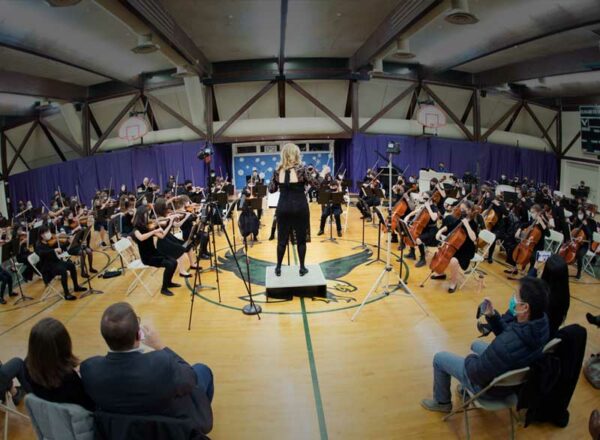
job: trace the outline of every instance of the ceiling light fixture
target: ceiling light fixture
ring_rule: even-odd
[[[469,25],[477,23],[479,20],[475,15],[471,13],[469,9],[468,0],[451,0],[451,8],[445,16],[445,20],[450,23],[457,25]]]
[[[150,34],[138,35],[138,42],[136,46],[130,50],[137,54],[146,54],[151,53],[156,51],[160,48],[156,43],[152,42],[152,35]]]
[[[186,66],[177,66],[177,68],[176,72],[171,75],[171,77],[176,78],[181,78],[197,76],[197,75]]]
[[[54,7],[64,7],[73,6],[81,2],[81,0],[45,0],[45,1],[49,6]]]
[[[397,58],[408,59],[414,58],[415,54],[410,51],[409,40],[404,38],[399,38],[396,43],[396,48],[395,55]]]

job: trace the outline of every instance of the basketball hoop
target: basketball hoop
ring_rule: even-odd
[[[433,105],[422,105],[419,109],[417,115],[417,120],[423,127],[424,134],[428,128],[433,130],[433,134],[437,135],[437,132],[440,127],[444,127],[447,123],[446,119],[446,115],[437,107]]]
[[[132,116],[127,119],[120,125],[119,130],[119,138],[126,140],[131,144],[144,136],[148,133],[149,129],[147,122],[143,118],[136,116]]]

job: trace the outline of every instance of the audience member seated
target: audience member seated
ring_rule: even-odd
[[[494,378],[511,370],[528,366],[542,355],[542,349],[549,339],[549,325],[546,313],[548,302],[548,285],[542,280],[530,277],[526,277],[520,280],[518,291],[514,294],[516,321],[507,324],[494,309],[490,300],[484,313],[496,337],[490,344],[480,341],[474,342],[471,347],[472,353],[465,358],[449,352],[439,352],[434,356],[433,363],[434,370],[433,399],[424,399],[421,403],[423,407],[431,411],[450,412],[452,408],[451,377],[458,379],[462,386],[475,393],[486,387]]]
[[[25,383],[23,363],[23,360],[19,358],[14,358],[3,364],[0,361],[0,401],[4,402],[6,393],[10,391],[14,403],[18,405],[26,393],[22,385]],[[13,384],[16,377],[21,385],[21,386],[17,387]]]
[[[550,339],[555,337],[559,328],[565,321],[570,305],[570,294],[568,266],[563,258],[557,254],[553,254],[547,259],[541,278],[549,285],[549,294],[547,315],[548,315],[550,334]]]
[[[68,332],[61,322],[52,318],[44,318],[32,327],[29,338],[28,352],[25,361],[19,358],[13,358],[5,364],[0,364],[0,391],[3,400],[5,392],[10,390],[13,395],[14,402],[18,404],[26,392],[33,393],[40,398],[52,402],[77,404],[93,412],[94,405],[90,398],[85,394],[77,368],[79,362],[72,352],[72,343]],[[14,387],[13,378],[19,379],[21,387]]]
[[[44,318],[34,325],[30,333],[27,357],[25,361],[25,387],[28,392],[32,392],[39,398],[52,402],[77,404],[92,412],[96,406],[84,391],[82,381],[77,371],[79,360],[73,355],[71,338],[67,330],[61,322],[52,318]]]
[[[101,320],[101,333],[109,348],[108,355],[92,357],[81,364],[81,371],[84,387],[101,411],[115,414],[148,415],[157,415],[189,420],[190,427],[206,435],[212,428],[212,416],[211,403],[214,392],[212,372],[206,365],[198,364],[191,366],[174,352],[163,344],[155,330],[148,326],[140,327],[140,320],[129,303],[120,302],[109,306],[105,311]],[[144,353],[140,348],[141,340],[156,351]]]

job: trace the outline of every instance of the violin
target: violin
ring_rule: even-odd
[[[66,234],[62,233],[58,234],[53,234],[51,238],[47,241],[47,244],[51,247],[56,247],[57,243],[61,245],[65,245],[69,243],[69,238]]]
[[[577,253],[582,245],[585,241],[585,233],[582,227],[580,227],[573,230],[571,234],[571,240],[561,245],[559,252],[559,255],[564,258],[564,259],[567,264],[571,264],[576,258]]]
[[[463,224],[461,219],[460,223],[453,229],[438,249],[435,254],[429,265],[431,271],[439,274],[444,273],[448,266],[450,261],[458,250],[464,244],[467,239],[467,232]],[[473,220],[479,213],[479,211],[475,206],[469,216],[469,220]]]

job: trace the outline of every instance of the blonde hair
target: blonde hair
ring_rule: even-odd
[[[295,144],[291,143],[287,143],[282,147],[281,152],[281,162],[278,164],[277,169],[278,171],[292,168],[301,164],[301,153],[299,147]]]

